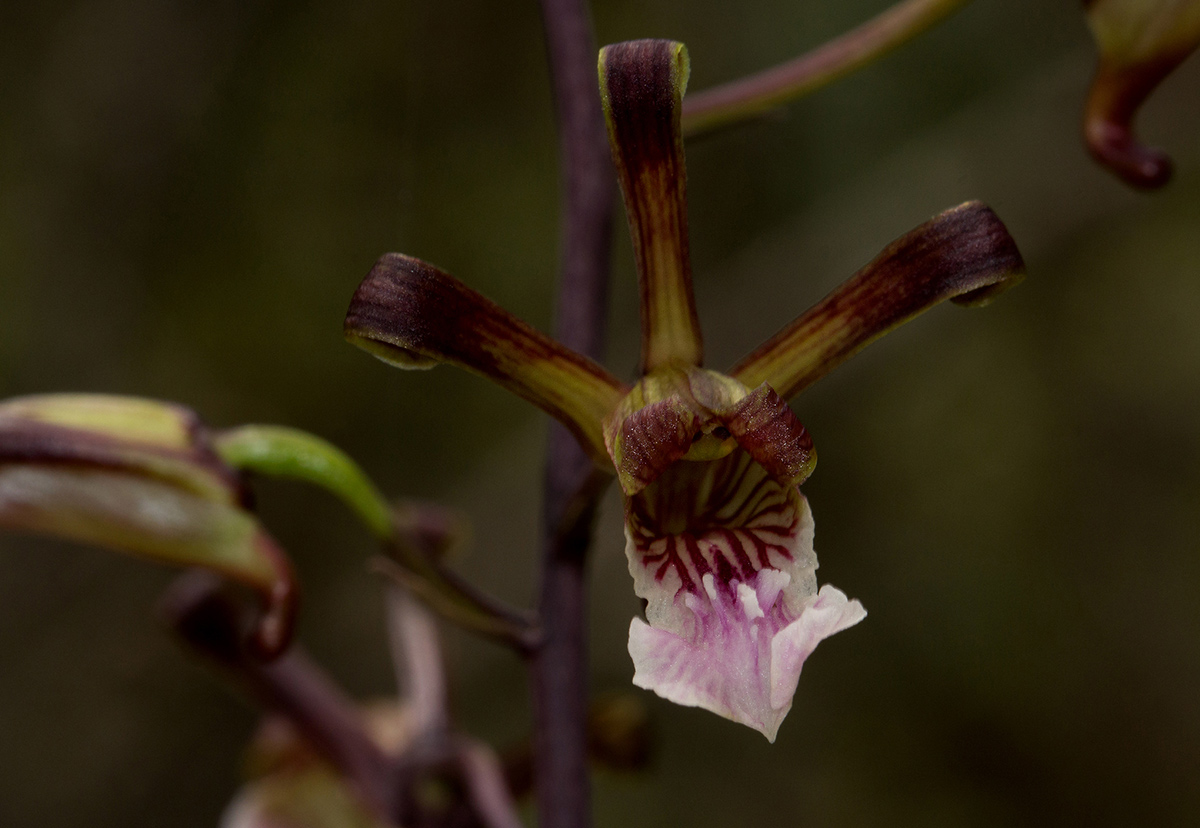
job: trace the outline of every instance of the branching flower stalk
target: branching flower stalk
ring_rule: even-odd
[[[393,508],[350,457],[324,440],[293,428],[253,425],[215,432],[182,406],[137,398],[79,394],[24,397],[0,403],[0,528],[55,535],[189,568],[160,603],[160,614],[189,648],[267,710],[279,715],[314,752],[311,778],[290,773],[248,787],[231,812],[230,826],[263,824],[254,816],[275,801],[269,791],[321,784],[292,806],[298,814],[310,806],[335,808],[371,826],[395,823],[405,806],[427,824],[425,814],[411,809],[408,793],[428,769],[461,781],[466,799],[455,807],[475,824],[506,828],[517,825],[511,802],[503,796],[498,765],[489,748],[453,731],[446,707],[439,649],[433,619],[407,595],[408,585],[464,626],[530,649],[538,636],[530,619],[469,587],[443,566],[442,559],[460,534],[453,514],[431,505],[408,503]],[[346,502],[390,554],[390,572],[403,574],[388,586],[406,695],[404,705],[415,732],[403,752],[389,753],[368,734],[361,710],[291,639],[297,589],[289,560],[251,512],[247,472],[300,480],[320,486]]]
[[[336,685],[300,648],[294,646],[272,663],[264,663],[242,646],[242,630],[253,621],[253,612],[209,572],[195,571],[180,576],[159,602],[159,616],[192,652],[199,655],[266,709],[277,713],[289,720],[341,774],[369,810],[383,818],[397,811],[399,789],[395,782],[394,762],[368,737],[355,706]]]
[[[971,0],[903,0],[865,23],[803,55],[758,73],[694,94],[683,103],[682,126],[685,135],[697,135],[762,115],[781,105],[809,94],[869,64],[924,32],[967,4]]]
[[[447,509],[413,501],[390,507],[355,462],[328,442],[295,429],[253,425],[218,432],[212,440],[221,459],[242,470],[308,482],[339,496],[376,534],[388,554],[376,568],[392,580],[385,584],[389,625],[405,732],[404,743],[389,751],[368,734],[363,714],[296,644],[274,663],[263,663],[241,646],[237,631],[250,623],[253,615],[210,574],[196,571],[180,579],[161,604],[161,613],[185,643],[268,709],[282,716],[340,775],[331,777],[314,767],[311,779],[293,774],[247,787],[229,814],[229,827],[260,826],[273,807],[272,783],[290,791],[316,784],[329,786],[312,795],[321,807],[342,810],[357,824],[441,824],[483,825],[487,828],[514,828],[520,824],[493,750],[453,729],[435,618],[408,593],[415,584],[421,597],[434,597],[430,604],[467,628],[528,647],[533,631],[527,619],[454,578],[440,563],[462,535],[459,519]],[[429,781],[441,778],[455,780],[465,796],[446,815],[429,814],[414,792]],[[342,795],[341,779],[357,796]]]
[[[444,559],[462,534],[455,525],[459,519],[445,508],[411,502],[390,504],[357,464],[341,450],[321,438],[296,429],[280,426],[251,424],[216,432],[212,437],[214,452],[229,465],[245,472],[306,482],[320,487],[342,500],[379,541],[385,553],[373,560],[373,569],[408,589],[443,616],[466,629],[504,642],[525,653],[535,646],[541,634],[530,614],[506,605],[474,587],[445,566]]]
[[[512,796],[505,783],[502,768],[493,750],[483,743],[453,732],[443,657],[435,617],[397,582],[387,586],[386,597],[389,635],[400,696],[404,702],[411,729],[407,760],[401,763],[401,769],[414,762],[432,764],[444,758],[454,765],[464,784],[467,802],[485,828],[521,828]],[[402,826],[422,817],[420,809],[404,801],[396,814]],[[413,786],[398,786],[401,791]]]

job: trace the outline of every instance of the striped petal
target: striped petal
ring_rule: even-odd
[[[393,253],[382,256],[356,291],[345,320],[346,339],[390,364],[409,369],[429,368],[441,361],[454,364],[484,376],[535,404],[567,426],[599,462],[607,460],[600,424],[628,389],[603,368],[538,331],[436,267],[416,259]]]
[[[816,453],[812,441],[805,428],[783,398],[770,387],[764,383],[725,412],[722,420],[734,440],[780,484],[799,486],[812,472],[816,463]]]
[[[626,500],[626,552],[637,595],[647,600],[646,621],[632,620],[628,647],[635,666],[634,683],[679,704],[701,707],[761,731],[771,742],[790,707],[803,664],[820,640],[866,617],[860,603],[827,586],[817,593],[812,517],[806,500],[794,485],[777,480],[744,449],[738,448],[717,461],[676,463],[643,490]]]
[[[728,453],[735,444],[724,425],[724,415],[747,394],[745,386],[718,373],[698,368],[663,367],[642,378],[607,417],[604,424],[605,443],[624,493],[631,496],[656,478],[678,459],[715,459]]]
[[[599,62],[600,86],[612,152],[622,190],[638,269],[641,298],[643,373],[668,364],[699,365],[702,359],[702,339],[694,300],[688,245],[685,162],[680,125],[681,102],[687,83],[690,65],[684,44],[663,40],[639,40],[607,46],[601,50]]]
[[[785,399],[795,395],[871,342],[938,303],[948,299],[960,304],[981,305],[1024,277],[1024,263],[1008,231],[989,207],[977,202],[969,202],[945,212],[890,244],[876,259],[740,362],[729,374],[750,388],[766,383]]]
[[[781,482],[799,485],[811,472],[817,459],[810,436],[785,401],[766,384],[751,392],[739,382],[714,371],[691,367],[658,369],[638,383],[605,421],[605,441],[624,494],[635,495],[678,460],[701,461],[721,459],[739,445]]]

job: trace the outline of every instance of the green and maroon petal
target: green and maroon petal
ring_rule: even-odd
[[[674,396],[667,399],[651,403],[622,419],[609,449],[621,488],[627,494],[632,494],[654,481],[671,465],[686,455],[699,435],[703,421],[700,415],[681,398]]]
[[[729,374],[750,388],[766,383],[785,399],[795,395],[871,342],[944,300],[966,305],[982,305],[1024,278],[1024,263],[1010,234],[990,208],[978,202],[969,202],[945,212],[891,243],[876,259],[741,361]]]
[[[798,485],[811,474],[817,458],[810,436],[787,404],[774,390],[765,384],[751,392],[735,380],[707,369],[693,368],[661,368],[644,378],[622,401],[605,422],[606,444],[624,494],[633,495],[655,480],[676,461],[701,462],[721,459],[739,445],[782,484]]]
[[[606,458],[600,423],[628,390],[601,366],[561,345],[437,268],[419,260],[394,253],[382,257],[357,289],[344,322],[347,340],[387,362],[403,368],[429,368],[441,361],[454,364],[484,376],[535,404],[570,428],[598,461]]]
[[[695,367],[663,366],[642,378],[618,404],[604,422],[604,435],[609,456],[617,472],[622,491],[630,496],[653,481],[670,465],[680,460],[699,461],[716,459],[729,453],[737,445],[725,428],[721,413],[729,410],[747,394],[746,389],[739,383],[715,372]]]
[[[764,383],[736,404],[722,417],[722,421],[735,441],[774,478],[785,484],[798,486],[811,474],[816,464],[816,453],[810,435],[783,398]]]
[[[680,125],[681,102],[690,69],[684,44],[663,40],[641,40],[609,45],[600,51],[599,76],[611,147],[624,199],[639,275],[641,298],[643,374],[667,364],[698,365],[702,362],[702,339],[694,300],[688,245],[685,162]]]

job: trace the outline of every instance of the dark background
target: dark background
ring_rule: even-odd
[[[632,690],[624,635],[637,605],[625,567],[616,499],[610,499],[593,558],[593,683],[597,692],[629,689],[645,699],[655,723],[657,759],[643,775],[596,777],[597,823],[611,825],[1189,825],[1200,819],[1200,113],[1200,62],[1187,62],[1143,112],[1142,134],[1173,152],[1178,177],[1158,195],[1135,194],[1087,159],[1077,125],[1095,55],[1076,2],[979,0],[918,42],[769,119],[689,145],[691,243],[711,367],[725,368],[916,223],[969,197],[987,200],[1007,222],[1029,262],[1029,280],[984,311],[941,307],[871,348],[793,403],[817,442],[821,465],[805,488],[817,518],[821,576],[864,602],[869,619],[820,646],[774,747],[749,729]],[[467,510],[476,528],[460,569],[513,601],[530,601],[544,417],[480,379],[449,369],[403,375],[341,342],[340,325],[351,292],[381,252],[395,249],[433,261],[538,326],[549,327],[557,246],[556,147],[536,3],[30,1],[0,4],[0,396],[69,389],[179,399],[217,426],[264,420],[308,428],[350,450],[390,494],[436,498]],[[239,756],[256,716],[158,631],[149,610],[171,572],[64,542],[0,537],[0,824],[6,826],[212,826],[237,783]],[[372,544],[338,503],[295,484],[262,484],[263,518],[293,554],[307,589],[301,633],[313,651],[357,696],[391,693],[378,585],[363,567]],[[689,44],[695,90],[777,63],[882,10],[882,0],[729,2],[598,2],[593,9],[600,42],[661,35]],[[526,734],[529,714],[522,667],[505,651],[452,634],[448,645],[462,725],[502,746]],[[627,236],[618,228],[609,366],[629,378],[636,364],[636,293]]]

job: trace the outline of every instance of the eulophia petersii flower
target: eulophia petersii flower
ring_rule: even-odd
[[[571,429],[598,464],[616,472],[624,500],[627,558],[637,594],[646,600],[646,620],[632,619],[629,642],[637,684],[681,704],[702,707],[759,730],[771,741],[790,707],[803,663],[822,639],[863,619],[862,605],[828,584],[817,590],[812,515],[800,487],[816,460],[810,437],[785,401],[871,341],[943,299],[980,304],[1020,278],[1024,268],[1014,243],[992,210],[975,202],[951,209],[895,241],[858,273],[724,374],[702,368],[702,341],[692,293],[686,218],[686,177],[678,116],[689,69],[685,47],[669,41],[637,41],[606,47],[599,58],[602,97],[637,260],[641,295],[642,378],[630,388],[600,366],[543,335],[432,265],[396,253],[383,256],[359,286],[344,323],[348,339],[391,364],[416,369],[447,361],[484,375],[538,405]]]

